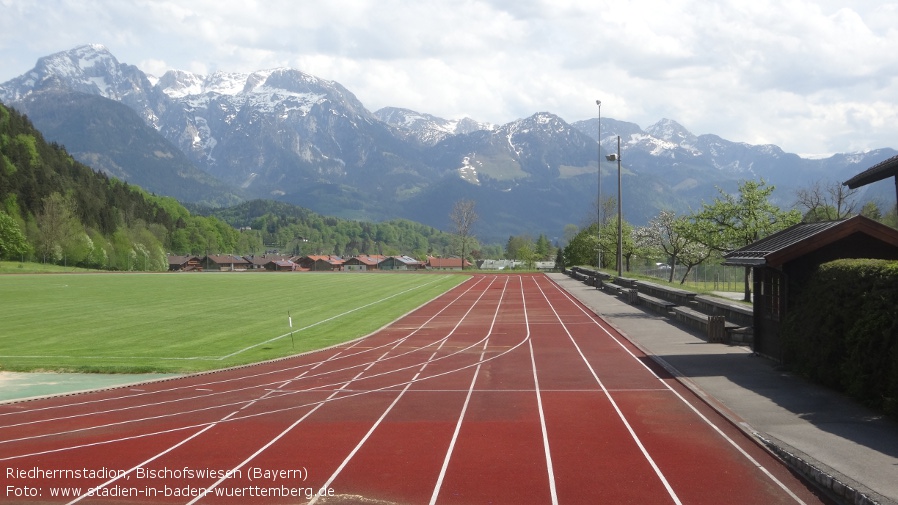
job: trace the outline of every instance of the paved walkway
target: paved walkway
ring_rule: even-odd
[[[563,274],[548,274],[570,293],[605,319],[741,427],[799,470],[841,495],[846,502],[898,505],[898,425],[834,392],[807,382],[782,370],[773,361],[754,356],[749,348],[708,342],[701,335],[661,315],[630,305],[622,298],[586,285]]]

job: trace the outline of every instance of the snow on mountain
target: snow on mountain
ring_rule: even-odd
[[[142,92],[149,81],[145,79],[141,82],[142,74],[134,67],[120,64],[107,48],[98,44],[90,44],[77,47],[69,51],[56,53],[39,59],[34,69],[21,76],[6,83],[0,88],[0,98],[8,102],[19,100],[33,92],[64,87],[89,94],[94,94],[122,102],[127,96]]]
[[[494,130],[494,126],[488,123],[479,122],[467,117],[459,120],[449,120],[403,108],[387,107],[374,112],[376,118],[404,132],[406,136],[414,138],[424,145],[434,145],[447,138],[454,135],[466,134],[481,130]]]
[[[217,71],[207,76],[174,69],[157,78],[119,61],[103,46],[93,44],[40,58],[32,71],[0,85],[0,101],[13,105],[29,95],[38,100],[42,91],[57,90],[101,96],[127,105],[201,169],[256,196],[274,196],[329,212],[388,217],[404,204],[412,217],[434,212],[433,198],[459,197],[474,187],[504,215],[528,214],[536,197],[553,210],[548,216],[534,214],[530,220],[565,224],[576,211],[571,206],[588,208],[595,194],[596,142],[601,132],[601,156],[615,151],[619,134],[628,183],[624,201],[634,216],[649,217],[654,210],[650,205],[683,206],[683,201],[717,195],[715,185],[734,187],[736,179],[759,176],[788,187],[825,174],[838,174],[858,167],[845,165],[875,163],[891,153],[846,155],[825,160],[803,160],[774,146],[758,146],[728,141],[710,133],[697,136],[673,120],[663,119],[643,130],[637,124],[606,118],[586,120],[570,124],[554,114],[543,112],[499,126],[466,118],[449,120],[407,109],[388,107],[372,113],[344,86],[286,67],[246,73]],[[442,210],[431,221],[445,220]],[[50,102],[43,111],[56,110]],[[420,198],[420,205],[407,203]]]

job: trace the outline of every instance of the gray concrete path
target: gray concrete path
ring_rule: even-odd
[[[808,382],[781,369],[773,361],[753,355],[749,348],[708,342],[704,337],[664,316],[628,304],[624,298],[591,287],[562,274],[548,274],[563,288],[599,315],[748,433],[796,468],[842,496],[845,502],[898,504],[898,425],[860,406],[844,396]]]

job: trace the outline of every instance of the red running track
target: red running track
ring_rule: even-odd
[[[358,341],[317,352],[262,364],[133,387],[0,405],[0,500],[13,503],[292,503],[445,504],[748,503],[822,503],[823,498],[649,359],[623,337],[543,275],[479,275],[382,330]]]

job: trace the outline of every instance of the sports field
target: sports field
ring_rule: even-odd
[[[464,274],[336,273],[290,274],[246,273],[74,274],[6,275],[0,278],[0,370],[19,371],[42,370],[115,373],[182,372],[209,370],[281,357],[348,341],[372,332],[468,279]]]

